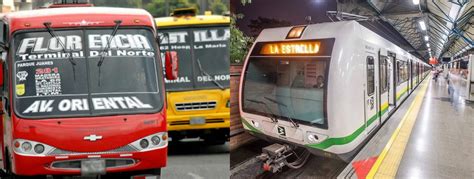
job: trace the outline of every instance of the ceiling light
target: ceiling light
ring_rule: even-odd
[[[428,47],[430,47],[430,44],[428,43],[425,45]]]
[[[426,30],[426,25],[424,21],[419,21],[420,27],[422,30]]]
[[[429,39],[429,38],[426,34],[424,37],[425,42],[426,41],[430,40]]]
[[[414,5],[418,5],[419,4],[419,0],[414,0],[412,1]]]

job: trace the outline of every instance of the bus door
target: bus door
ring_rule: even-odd
[[[396,105],[396,78],[395,80],[396,74],[396,58],[394,53],[388,52],[388,60],[387,58],[388,66],[388,79],[389,83],[388,88],[389,88],[388,92],[389,96],[388,101],[389,107],[389,111],[391,111]]]

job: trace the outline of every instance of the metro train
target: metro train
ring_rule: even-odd
[[[334,22],[276,28],[264,29],[255,41],[245,61],[239,89],[239,101],[241,118],[245,130],[253,135],[271,142],[275,144],[264,148],[260,159],[264,160],[264,167],[275,172],[285,165],[295,169],[301,166],[311,154],[341,159],[348,161],[370,137],[411,93],[429,73],[431,66],[355,21]],[[290,162],[290,157],[298,149],[303,149],[303,154],[294,156],[294,162]]]

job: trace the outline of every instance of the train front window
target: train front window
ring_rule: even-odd
[[[327,79],[327,71],[329,62],[329,58],[285,57],[251,57],[246,71],[243,92],[243,111],[266,116],[270,115],[274,115],[281,120],[287,120],[287,116],[299,123],[317,126],[326,126],[325,111],[325,98]]]

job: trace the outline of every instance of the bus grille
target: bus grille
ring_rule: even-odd
[[[216,105],[216,101],[209,101],[207,102],[201,102],[183,103],[177,103],[175,104],[177,112],[178,111],[182,111],[199,110],[206,110],[215,109]]]
[[[60,149],[57,149],[57,148],[48,153],[48,155],[84,155],[103,154],[110,154],[128,152],[132,152],[137,151],[139,150],[130,145],[128,145],[115,149],[106,151],[94,152],[80,152],[68,151]]]
[[[56,161],[51,164],[52,169],[53,168],[62,169],[77,169],[77,170],[81,169],[81,160],[68,160],[64,161]],[[105,159],[106,168],[122,167],[129,166],[135,164],[135,161],[132,159]]]
[[[183,121],[174,121],[170,122],[171,127],[172,126],[179,125],[190,125],[190,121],[189,120],[185,120]],[[225,122],[224,119],[206,119],[206,124],[213,123],[221,123]]]

